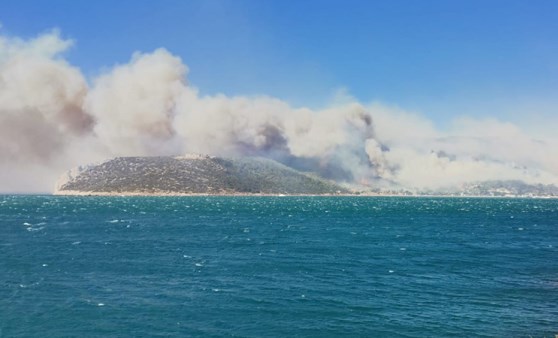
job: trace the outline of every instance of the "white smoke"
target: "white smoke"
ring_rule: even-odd
[[[84,97],[87,93],[87,84],[80,71],[59,56],[72,45],[72,41],[61,39],[58,31],[52,31],[29,41],[0,35],[0,174],[2,178],[0,182],[0,191],[45,191],[47,187],[46,182],[71,162],[67,160],[69,156],[68,152],[71,146],[86,137],[93,124],[92,118],[82,110]]]
[[[468,182],[495,180],[521,180],[529,183],[558,184],[558,166],[557,153],[558,139],[547,137],[543,139],[534,138],[516,125],[491,118],[479,120],[468,118],[456,119],[450,129],[444,132],[436,130],[431,122],[415,114],[374,105],[370,110],[376,121],[377,135],[391,151],[383,153],[387,162],[397,167],[391,178],[401,186],[421,188],[441,188],[461,185]]]
[[[150,53],[134,53],[129,63],[116,66],[88,82],[79,69],[69,64],[63,57],[64,52],[73,45],[72,41],[63,39],[58,31],[51,31],[29,41],[0,35],[0,159],[0,192],[50,191],[56,179],[64,170],[77,165],[117,156],[148,155],[176,155],[193,152],[229,156],[255,155],[272,158],[299,169],[316,172],[342,182],[371,185],[388,184],[404,187],[436,188],[489,179],[519,179],[532,183],[558,183],[558,157],[554,156],[557,142],[551,138],[536,140],[516,125],[491,119],[483,120],[461,119],[448,131],[438,131],[430,121],[418,115],[376,104],[364,105],[348,98],[324,110],[292,107],[283,101],[268,96],[252,97],[203,96],[186,81],[188,69],[181,59],[162,48]]]
[[[166,154],[173,151],[168,144],[173,137],[175,132],[172,125],[175,112],[176,100],[186,88],[185,83],[186,67],[179,58],[173,56],[164,49],[159,49],[150,54],[135,53],[129,63],[114,67],[110,73],[105,74],[94,80],[93,86],[87,95],[84,106],[85,110],[95,118],[94,132],[111,153],[115,155],[147,155],[159,153]]]

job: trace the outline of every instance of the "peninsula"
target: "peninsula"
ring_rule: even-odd
[[[245,195],[260,194],[277,195],[281,194],[296,195],[322,195],[351,193],[347,189],[335,183],[311,174],[298,171],[272,160],[256,157],[226,158],[203,155],[187,155],[176,157],[165,156],[151,157],[118,157],[96,165],[83,166],[70,170],[61,177],[56,185],[54,194],[61,195],[221,195]]]

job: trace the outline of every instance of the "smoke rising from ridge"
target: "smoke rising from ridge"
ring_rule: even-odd
[[[0,191],[50,191],[57,177],[71,167],[117,156],[156,155],[178,155],[191,152],[227,156],[253,155],[271,158],[299,169],[316,172],[333,179],[352,184],[391,185],[415,188],[437,188],[490,179],[519,179],[531,183],[558,183],[558,162],[555,151],[558,142],[554,139],[535,140],[516,125],[491,119],[484,120],[462,119],[447,131],[439,131],[426,119],[414,114],[376,104],[364,105],[353,100],[321,110],[293,107],[281,100],[266,96],[251,97],[203,96],[187,82],[188,67],[181,60],[164,49],[158,49],[150,53],[135,52],[128,63],[115,66],[94,79],[86,79],[79,69],[65,61],[62,54],[74,43],[60,37],[59,31],[51,31],[31,40],[0,36],[0,175],[11,178],[0,181]]]

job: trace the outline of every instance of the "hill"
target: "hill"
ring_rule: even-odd
[[[252,157],[242,158],[224,158],[199,155],[190,155],[181,157],[118,157],[99,164],[76,168],[64,174],[56,185],[55,194],[135,194],[139,195],[160,194],[307,194],[325,194],[348,193],[348,190],[332,182],[292,169],[272,160]]]

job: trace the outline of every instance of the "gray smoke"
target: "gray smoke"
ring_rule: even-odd
[[[432,127],[430,122],[416,115],[378,105],[363,105],[353,100],[321,110],[293,107],[283,101],[267,96],[249,97],[203,96],[187,82],[188,69],[181,59],[162,48],[150,53],[134,53],[129,63],[116,66],[88,82],[78,68],[64,60],[63,53],[72,46],[72,41],[64,40],[56,30],[29,41],[0,35],[0,174],[7,179],[0,180],[0,191],[50,191],[58,175],[71,167],[116,156],[149,155],[178,155],[186,153],[203,153],[226,156],[252,155],[272,158],[295,168],[314,172],[345,183],[369,185],[387,184],[411,187],[438,187],[497,177],[519,179],[531,182],[557,183],[558,163],[547,156],[557,145],[554,139],[535,141],[516,126],[491,120],[490,129],[478,127],[487,125],[486,121],[468,121],[448,132],[441,132]]]

